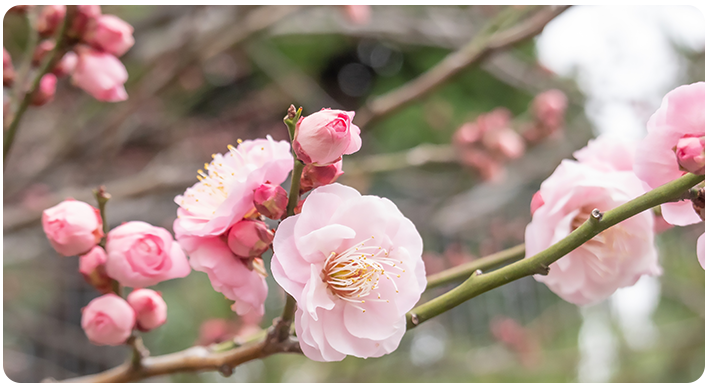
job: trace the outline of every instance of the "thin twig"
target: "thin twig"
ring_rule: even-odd
[[[480,62],[494,52],[507,48],[536,35],[553,19],[570,6],[547,6],[534,15],[514,26],[502,31],[489,32],[492,26],[498,25],[500,21],[495,20],[488,26],[468,44],[461,49],[450,54],[438,64],[417,78],[394,90],[372,100],[364,107],[358,110],[359,126],[364,126],[374,120],[382,118],[412,103],[417,99],[424,97],[469,67]]]

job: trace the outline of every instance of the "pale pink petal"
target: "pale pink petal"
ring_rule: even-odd
[[[702,220],[692,207],[692,202],[689,200],[682,200],[684,201],[669,203],[665,203],[661,205],[661,209],[662,217],[670,224],[678,226],[685,226],[701,222]]]
[[[697,245],[697,253],[698,259],[702,268],[705,269],[705,233],[704,233],[698,238]]]

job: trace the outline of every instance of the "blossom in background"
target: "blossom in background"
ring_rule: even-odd
[[[126,299],[128,303],[135,312],[136,316],[136,325],[139,330],[145,332],[156,328],[164,324],[167,319],[167,306],[160,293],[149,289],[135,289],[128,295]]]
[[[124,85],[128,78],[128,74],[123,64],[114,56],[85,46],[77,47],[78,60],[72,76],[72,83],[78,87],[84,90],[95,98],[100,101],[114,102],[126,100],[128,96],[126,91]]]
[[[114,15],[100,15],[89,22],[87,30],[84,34],[84,40],[91,45],[110,54],[120,57],[129,49],[133,46],[135,42],[132,34],[134,30],[132,26]]]
[[[371,19],[371,7],[368,5],[344,5],[345,12],[347,17],[352,23],[361,25],[369,23]]]
[[[109,276],[125,286],[132,287],[148,287],[166,280],[185,277],[191,272],[185,254],[169,232],[165,228],[156,227],[141,221],[132,221],[123,224],[111,230],[107,235],[106,250],[108,257],[106,264],[106,271]]]
[[[378,357],[391,352],[397,348],[406,329],[405,314],[415,305],[426,286],[424,263],[422,259],[422,240],[413,223],[403,215],[390,200],[373,196],[363,196],[354,189],[336,183],[317,188],[306,199],[301,213],[283,220],[275,235],[271,269],[276,282],[297,300],[295,327],[301,348],[306,356],[316,361],[338,361],[349,355],[361,357]]]
[[[52,69],[52,73],[59,77],[63,77],[67,76],[71,74],[75,71],[78,61],[78,57],[75,52],[71,51],[65,54],[56,66]]]
[[[647,124],[648,134],[638,147],[634,164],[634,170],[640,179],[647,183],[652,189],[674,180],[689,172],[704,174],[705,106],[704,81],[692,84],[681,86],[668,93],[664,98],[661,106],[651,117]],[[702,221],[693,208],[690,199],[661,205],[663,218],[672,225],[684,226]]]
[[[32,96],[31,105],[36,106],[41,106],[53,100],[56,90],[57,77],[53,74],[49,73],[50,74],[46,74],[41,78],[39,86]]]
[[[68,199],[42,212],[42,223],[43,229],[52,246],[56,251],[64,256],[72,256],[84,254],[94,247],[103,237],[102,222],[99,210],[86,203],[72,199]]]
[[[45,37],[53,34],[60,25],[66,14],[66,5],[45,5],[42,9],[36,23],[36,28],[40,35]]]
[[[343,154],[351,154],[356,152],[360,149],[362,144],[359,127],[352,123],[355,113],[324,108],[322,110],[305,117],[300,118],[296,126],[295,135],[293,145],[297,157],[306,164],[329,165],[341,160]]]
[[[3,86],[11,86],[13,82],[15,77],[15,73],[11,57],[7,51],[3,46]]]
[[[522,136],[530,143],[537,143],[548,137],[555,137],[560,135],[564,125],[564,117],[567,109],[568,103],[566,95],[561,91],[556,89],[552,89],[539,94],[534,98],[530,108],[534,121],[532,125],[527,127]]]
[[[245,257],[255,253],[232,252],[229,243],[230,229],[242,220],[252,220],[257,213],[254,203],[254,191],[264,184],[280,185],[292,170],[293,160],[288,142],[274,140],[269,135],[266,139],[242,141],[237,147],[230,146],[227,154],[215,154],[210,164],[205,164],[206,173],[200,169],[197,183],[175,198],[175,202],[179,205],[178,216],[173,225],[177,240],[188,254],[192,268],[207,274],[214,289],[235,302],[233,308],[238,314],[242,315],[254,310],[263,316],[264,310],[263,304],[268,293],[262,261],[257,257]],[[232,246],[236,247],[236,237],[232,237]],[[245,236],[243,243],[248,241]],[[257,243],[251,239],[251,244]]]
[[[645,193],[645,185],[629,170],[617,170],[613,168],[628,166],[628,154],[633,152],[629,145],[606,138],[601,138],[575,154],[582,162],[564,160],[551,176],[542,183],[538,201],[534,203],[533,217],[525,232],[526,258],[539,253],[565,237],[585,222],[595,208],[603,212],[629,201]],[[656,276],[661,273],[654,241],[654,224],[652,210],[647,210],[604,231],[552,264],[548,275],[534,275],[535,279],[544,283],[561,298],[578,305],[594,304],[606,298],[619,288],[634,285],[642,275]],[[618,154],[609,153],[609,147],[613,144],[621,145]],[[628,145],[625,153],[622,145]]]
[[[88,338],[93,344],[117,346],[122,344],[128,339],[135,324],[135,315],[134,311],[128,303],[120,297],[114,294],[106,294],[92,300],[82,311],[81,325]]]

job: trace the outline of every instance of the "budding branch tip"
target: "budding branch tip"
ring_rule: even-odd
[[[287,111],[287,119],[293,119],[296,117],[297,111],[294,105],[292,104],[291,104]]]
[[[601,221],[603,214],[600,210],[595,208],[595,209],[592,210],[591,215],[592,218],[597,221]]]
[[[416,314],[412,314],[411,317],[411,323],[416,326],[417,325],[419,324],[419,319],[417,315]]]

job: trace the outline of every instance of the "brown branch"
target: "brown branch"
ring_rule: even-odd
[[[459,50],[450,54],[438,64],[417,78],[394,90],[372,100],[358,111],[359,126],[363,126],[376,119],[380,119],[412,103],[417,99],[427,95],[472,65],[479,63],[493,53],[505,49],[539,34],[549,22],[570,6],[546,6],[540,11],[516,25],[502,31],[497,31],[477,35],[471,42]]]

